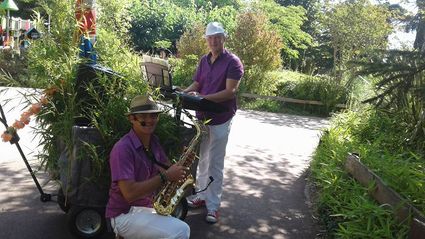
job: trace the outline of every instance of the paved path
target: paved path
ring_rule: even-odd
[[[234,119],[226,157],[224,189],[220,222],[214,225],[204,223],[205,209],[190,210],[186,221],[191,227],[193,239],[219,238],[271,238],[275,239],[286,238],[315,238],[317,230],[306,202],[305,189],[305,179],[310,157],[319,141],[320,130],[329,123],[324,119],[240,110]],[[55,202],[43,203],[39,201],[39,194],[15,146],[0,141],[0,239],[54,239],[59,238],[72,239],[67,230],[66,217]],[[22,137],[21,145],[25,153],[33,164],[33,169],[37,169],[32,153],[35,149],[39,139],[32,140],[30,128],[26,127],[20,133]],[[44,186],[44,190],[49,193],[55,193],[56,184],[48,181],[48,177],[40,172],[37,177]],[[13,111],[6,112],[9,124],[18,117],[22,109],[17,108]],[[0,103],[6,97],[0,93]],[[0,131],[4,130],[1,124]]]

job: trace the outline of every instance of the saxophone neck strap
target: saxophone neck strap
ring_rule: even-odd
[[[148,159],[158,166],[165,170],[166,170],[170,167],[169,166],[165,164],[160,162],[156,159],[154,154],[150,150],[143,147],[145,153]]]

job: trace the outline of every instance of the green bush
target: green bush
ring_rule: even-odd
[[[272,71],[264,75],[262,81],[255,81],[256,93],[262,95],[277,96],[302,100],[321,101],[325,105],[300,104],[298,103],[284,102],[276,100],[257,100],[258,102],[243,98],[241,102],[244,108],[277,112],[282,112],[294,114],[324,116],[329,116],[330,112],[335,112],[341,109],[336,104],[347,104],[352,88],[344,86],[336,82],[331,78],[323,76],[310,76],[295,72],[284,70]],[[245,86],[243,83],[241,86],[243,92]]]
[[[179,86],[184,88],[185,87],[189,86],[192,82],[192,78],[195,73],[197,65],[198,61],[199,63],[199,58],[195,55],[187,55],[183,58],[171,58],[170,57],[169,62],[172,67],[173,85]]]
[[[172,70],[174,84],[180,86],[185,87],[191,84],[193,75],[194,75],[199,61],[202,56],[208,53],[208,48],[204,37],[204,25],[200,23],[196,23],[191,27],[186,30],[177,43],[178,54],[178,58],[170,58],[169,60]]]
[[[296,82],[301,80],[309,76],[310,75],[308,75],[295,71],[288,70],[282,69],[278,70],[269,72],[269,74],[273,75],[278,78],[278,80],[279,82],[292,81]]]
[[[208,47],[206,41],[204,37],[205,27],[202,23],[198,22],[192,26],[188,27],[181,37],[177,43],[178,57],[183,58],[194,55],[199,59],[201,57],[209,52]]]
[[[349,92],[347,88],[343,85],[333,79],[333,78],[325,76],[309,76],[297,81],[281,81],[277,87],[276,95],[291,98],[306,100],[310,100],[319,101],[324,104],[326,109],[330,112],[336,109],[336,104],[343,104],[347,103]]]
[[[258,66],[252,66],[245,69],[244,77],[240,85],[240,92],[248,92],[261,95],[272,95],[274,91],[276,91],[278,80],[277,76],[264,71]]]

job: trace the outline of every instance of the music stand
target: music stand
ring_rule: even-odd
[[[193,96],[177,91],[173,84],[168,62],[165,60],[158,58],[144,55],[142,65],[142,71],[144,79],[150,86],[155,88],[159,88],[161,92],[166,98],[171,99],[175,102],[179,103],[182,108],[191,110],[200,111],[205,111],[217,113],[220,113],[228,111],[227,107],[198,96]]]

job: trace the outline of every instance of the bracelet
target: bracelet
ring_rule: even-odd
[[[159,174],[161,181],[162,184],[166,183],[168,180],[166,174],[162,172],[159,172]]]

